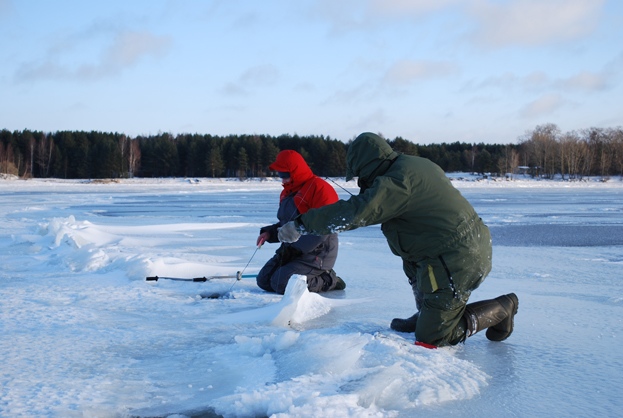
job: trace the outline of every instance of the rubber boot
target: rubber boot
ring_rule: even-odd
[[[391,321],[390,328],[398,332],[411,333],[415,332],[417,321],[419,315],[419,311],[410,317],[405,319],[399,318],[395,318]]]
[[[343,290],[346,288],[346,284],[338,275],[337,277],[337,281],[334,290]]]
[[[318,293],[325,292],[333,290],[344,290],[346,287],[346,283],[336,274],[334,270],[330,270],[322,273],[318,276],[308,279],[308,291]]]
[[[346,287],[346,283],[337,275],[333,269],[332,269],[327,272],[322,273],[321,277],[325,280],[325,286],[323,287],[323,291],[334,290],[344,290]]]
[[[346,283],[333,271],[335,270],[330,270],[329,273],[332,278],[333,278],[333,282],[331,286],[331,290],[344,290],[346,287]]]
[[[494,299],[475,302],[467,305],[465,311],[464,316],[467,321],[467,326],[466,337],[471,336],[484,329],[487,329],[486,336],[490,341],[502,341],[508,338],[512,334],[514,323],[514,317],[518,310],[518,297],[513,293],[500,296]]]

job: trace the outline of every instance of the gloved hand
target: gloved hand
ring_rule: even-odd
[[[280,242],[292,243],[297,241],[300,237],[303,230],[302,226],[297,226],[294,221],[288,222],[278,230],[278,238]]]
[[[256,242],[256,246],[259,248],[268,240],[270,236],[269,232],[262,232],[258,237]]]

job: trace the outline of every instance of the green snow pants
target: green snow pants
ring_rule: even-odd
[[[466,332],[466,321],[462,316],[472,291],[480,285],[491,269],[492,251],[489,229],[480,221],[473,230],[447,250],[435,257],[429,257],[413,262],[403,259],[403,267],[412,287],[419,313],[415,333],[416,341],[438,346],[454,345],[465,340]]]

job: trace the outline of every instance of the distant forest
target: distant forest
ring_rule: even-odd
[[[239,135],[217,136],[206,134],[185,134],[173,135],[166,133],[132,138],[120,133],[65,131],[50,133],[26,130],[12,132],[5,129],[0,131],[0,174],[10,174],[25,178],[93,179],[143,177],[265,177],[274,175],[267,168],[280,150],[291,149],[300,152],[317,176],[340,177],[345,175],[345,158],[349,143],[322,136],[281,135],[276,137],[264,135]],[[468,172],[494,176],[510,176],[518,172],[543,178],[552,178],[558,175],[565,179],[580,179],[586,176],[600,176],[605,179],[614,176],[623,176],[623,128],[593,128],[563,133],[554,123],[539,126],[519,138],[518,144],[450,143],[419,145],[401,137],[386,140],[397,151],[430,159],[447,172]]]

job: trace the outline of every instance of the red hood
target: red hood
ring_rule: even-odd
[[[269,169],[273,171],[284,172],[290,173],[290,182],[283,184],[284,189],[281,195],[282,200],[286,196],[294,192],[299,191],[305,182],[314,177],[314,174],[304,159],[298,152],[291,150],[284,150],[279,153],[276,158],[276,161],[269,166]]]
[[[295,183],[300,183],[304,182],[313,176],[313,173],[302,156],[298,152],[291,150],[284,150],[279,153],[276,158],[276,161],[269,166],[269,169],[273,171],[284,172],[290,173],[291,180]]]

